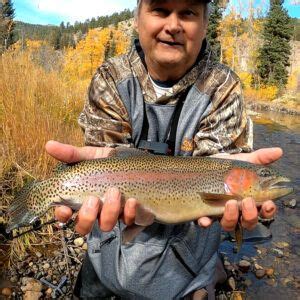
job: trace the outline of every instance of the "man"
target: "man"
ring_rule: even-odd
[[[143,0],[138,2],[136,25],[139,37],[129,54],[109,60],[98,69],[90,86],[88,100],[78,122],[83,127],[87,147],[79,148],[50,141],[45,147],[51,155],[63,161],[72,162],[88,159],[106,157],[111,150],[105,146],[127,145],[159,153],[177,155],[225,155],[229,158],[241,159],[257,163],[269,163],[279,158],[282,154],[280,149],[266,149],[247,154],[251,149],[251,125],[244,111],[239,80],[235,74],[227,68],[210,60],[211,54],[205,40],[208,20],[208,0]],[[213,283],[220,235],[220,225],[208,218],[202,218],[195,222],[174,226],[168,226],[155,223],[144,230],[130,243],[122,245],[120,232],[134,222],[136,199],[129,199],[122,210],[120,201],[121,195],[116,187],[104,194],[105,202],[103,206],[97,197],[89,197],[79,212],[76,229],[81,234],[90,233],[88,239],[88,255],[81,272],[78,288],[79,297],[99,299],[116,295],[122,298],[137,299],[178,299],[195,295]],[[253,199],[243,199],[241,206],[242,216],[241,221],[244,228],[251,229],[257,224],[257,209]],[[231,200],[226,205],[224,215],[220,222],[224,230],[233,230],[239,218],[238,202]],[[272,217],[276,208],[272,202],[266,202],[260,211],[264,217]],[[56,216],[61,222],[69,219],[72,213],[70,209],[63,207],[56,210]]]

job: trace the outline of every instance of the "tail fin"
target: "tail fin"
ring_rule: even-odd
[[[35,215],[34,211],[31,211],[28,207],[28,203],[27,203],[30,193],[34,187],[38,184],[38,181],[33,181],[22,188],[20,192],[17,193],[10,205],[8,209],[8,214],[10,218],[6,231],[8,233],[12,232],[11,231],[20,227],[29,226],[33,224],[38,218],[39,217]]]

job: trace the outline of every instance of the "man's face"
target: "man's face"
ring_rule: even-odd
[[[167,68],[173,73],[174,77],[179,76],[183,76],[188,69],[194,64],[199,53],[206,34],[207,25],[207,21],[205,17],[205,5],[196,1],[180,0],[163,0],[159,1],[147,0],[142,0],[140,10],[136,20],[136,27],[139,34],[140,42],[145,54],[145,58],[148,69],[151,75],[151,70],[156,68]],[[181,69],[183,74],[177,74]]]

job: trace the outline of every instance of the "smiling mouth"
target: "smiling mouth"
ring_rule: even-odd
[[[160,44],[161,43],[171,46],[183,46],[183,44],[178,42],[163,41],[160,40]]]

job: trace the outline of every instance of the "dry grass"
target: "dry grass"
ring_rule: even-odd
[[[24,185],[24,183],[32,178],[45,178],[57,162],[46,154],[44,147],[46,141],[52,139],[67,143],[82,145],[82,134],[77,123],[77,116],[82,108],[87,88],[86,83],[73,85],[65,83],[57,71],[48,71],[32,62],[32,52],[22,52],[14,50],[6,53],[0,59],[0,157],[0,213],[5,211],[14,191]],[[21,242],[26,245],[34,244],[36,240],[27,236]],[[20,252],[25,251],[24,246],[17,246],[14,241],[14,252]]]

